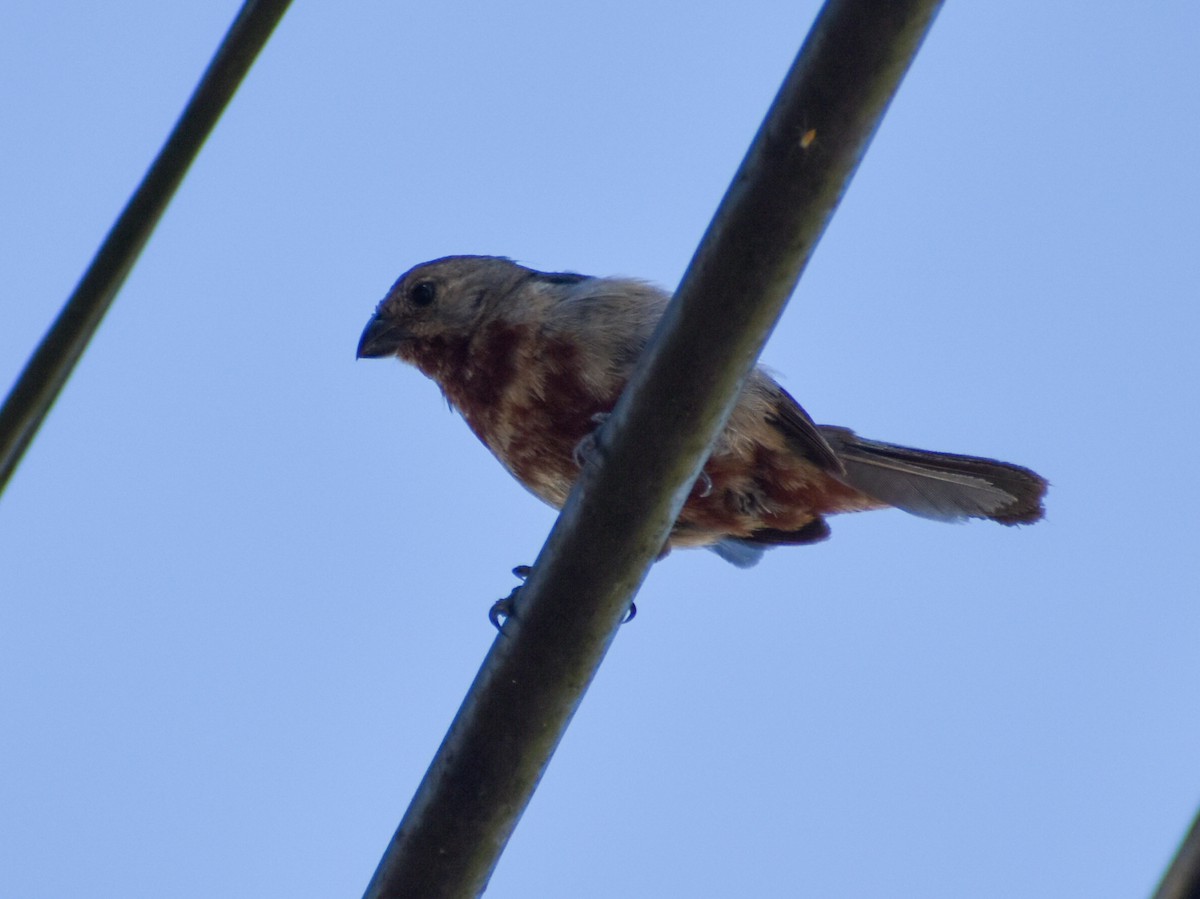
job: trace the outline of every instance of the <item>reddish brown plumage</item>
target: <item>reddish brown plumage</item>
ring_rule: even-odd
[[[432,378],[482,441],[520,482],[551,505],[561,506],[578,472],[580,447],[614,406],[666,302],[666,294],[642,282],[537,272],[496,257],[450,257],[415,267],[396,282],[362,335],[359,356],[396,355]],[[862,439],[846,429],[815,425],[792,397],[761,370],[754,371],[671,533],[669,546],[712,546],[736,564],[752,564],[763,546],[817,541],[828,535],[824,515],[894,506],[934,518],[984,517],[1010,524],[1037,521],[1046,482],[1026,469],[986,459],[925,452]]]

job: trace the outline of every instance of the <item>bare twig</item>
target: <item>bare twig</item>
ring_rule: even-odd
[[[189,167],[264,44],[289,5],[290,0],[246,0],[162,149],[125,207],[59,315],[27,363],[0,410],[0,489],[1,493],[99,325]]]
[[[819,15],[687,271],[654,340],[602,434],[598,463],[586,466],[515,605],[515,613],[493,645],[366,891],[366,897],[465,897],[481,892],[648,568],[660,550],[711,445],[937,11],[938,0],[829,0]]]

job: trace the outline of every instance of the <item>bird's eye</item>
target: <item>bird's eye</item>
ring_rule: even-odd
[[[412,304],[419,307],[423,307],[431,305],[434,301],[436,297],[436,286],[433,282],[427,281],[421,281],[414,285],[410,290],[409,297]]]

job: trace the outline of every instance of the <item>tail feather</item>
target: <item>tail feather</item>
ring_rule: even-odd
[[[845,471],[841,477],[848,485],[880,501],[918,516],[945,521],[955,521],[967,518],[985,518],[1007,525],[1034,523],[1045,513],[1041,502],[1048,484],[1044,479],[1026,468],[985,458],[920,450],[862,438],[845,428],[822,425],[817,427],[843,463]]]

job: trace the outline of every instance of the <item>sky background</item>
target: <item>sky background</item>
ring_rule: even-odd
[[[487,608],[512,588],[511,567],[534,560],[555,516],[507,476],[423,377],[398,363],[353,360],[360,329],[393,279],[416,262],[451,253],[506,254],[537,268],[642,276],[674,288],[818,8],[814,3],[692,4],[613,1],[600,7],[547,3],[298,4],[289,12],[200,156],[0,504],[0,897],[359,896],[492,640]],[[1018,461],[1051,479],[1047,521],[1035,527],[946,526],[891,512],[833,519],[831,542],[771,552],[755,570],[738,571],[708,552],[678,552],[655,567],[494,874],[488,897],[835,896],[1131,897],[1149,893],[1200,803],[1200,591],[1198,434],[1200,6],[1191,1],[1049,3],[948,3],[916,61],[763,357],[814,417],[883,440]],[[8,0],[0,15],[0,387],[14,380],[157,150],[237,9],[236,2],[47,4]]]

